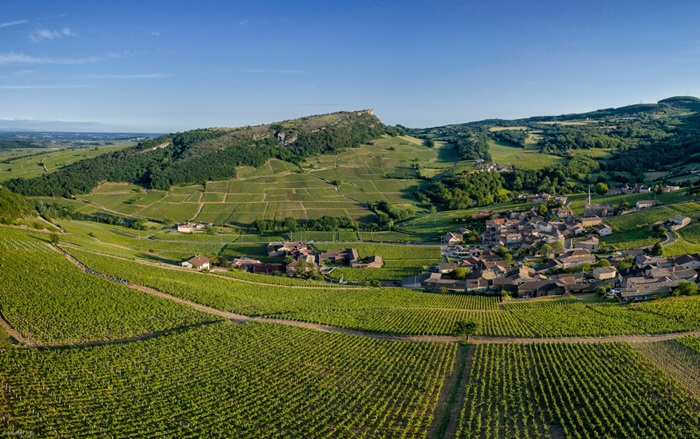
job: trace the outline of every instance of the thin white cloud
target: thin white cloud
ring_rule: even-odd
[[[13,26],[19,25],[27,23],[27,21],[25,20],[15,20],[17,21],[6,22],[0,23],[0,28],[8,27]]]
[[[248,20],[244,20],[246,19],[243,20],[239,22],[238,23],[239,26],[246,26],[248,24]]]
[[[274,69],[243,69],[240,71],[247,73],[263,73],[286,74],[300,74],[304,72],[297,70]]]
[[[0,121],[35,121],[39,119],[28,117],[0,117]]]
[[[23,53],[8,52],[6,53],[0,53],[0,65],[19,65],[26,64],[30,65],[45,64],[54,64],[67,65],[86,64],[93,63],[101,61],[101,58],[97,57],[75,58],[59,58],[37,57],[27,55]]]
[[[149,33],[153,36],[160,36],[161,34],[160,32],[156,31],[152,31]]]
[[[0,85],[0,90],[23,90],[46,89],[61,89],[80,88],[84,88],[89,87],[84,85],[66,84],[62,85]]]
[[[74,31],[67,27],[65,27],[59,30],[39,29],[29,34],[28,39],[32,42],[37,43],[45,41],[49,41],[58,39],[62,38],[73,37],[78,36]]]
[[[170,74],[154,73],[150,73],[148,74],[125,74],[103,75],[93,75],[87,76],[88,78],[99,79],[153,79],[170,77]]]

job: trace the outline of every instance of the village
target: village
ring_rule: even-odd
[[[697,282],[697,271],[700,267],[700,254],[690,254],[668,257],[652,253],[652,248],[636,248],[615,252],[600,247],[600,238],[612,234],[614,230],[604,222],[616,212],[610,204],[592,204],[589,192],[583,215],[576,218],[567,207],[567,197],[544,194],[531,195],[528,200],[540,204],[524,211],[479,212],[471,218],[484,223],[480,233],[461,226],[441,237],[442,263],[428,267],[427,272],[419,272],[395,282],[384,281],[382,285],[453,293],[506,295],[516,298],[531,298],[564,294],[595,293],[626,302],[646,300],[669,293],[683,282]],[[268,256],[282,261],[270,263],[244,256],[217,264],[253,273],[335,281],[326,276],[337,267],[382,269],[383,261],[380,254],[361,259],[356,248],[320,251],[303,242],[271,242],[266,245]],[[197,255],[181,263],[183,267],[199,270],[212,269],[213,261],[204,256]],[[691,223],[691,218],[679,215],[668,220],[663,226],[673,232]],[[654,200],[639,200],[630,209],[636,211],[654,206]],[[205,225],[198,224],[178,225],[178,231],[204,230]],[[614,190],[645,191],[646,187],[630,186]]]

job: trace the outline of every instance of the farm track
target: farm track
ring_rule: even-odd
[[[37,345],[36,343],[25,338],[17,331],[8,324],[4,317],[0,313],[0,325],[7,334],[13,339],[17,342],[25,346],[30,347],[36,347]]]
[[[471,371],[471,366],[476,346],[472,344],[460,344],[458,348],[458,352],[453,372],[446,380],[437,404],[433,425],[429,433],[428,437],[437,439],[444,438],[455,438],[459,424],[459,420],[463,405],[465,404],[466,392],[466,382],[468,381]]]
[[[197,211],[190,221],[194,221],[200,214],[204,207],[205,203],[201,202],[199,202],[199,206]],[[200,194],[200,198],[201,200],[201,196]]]

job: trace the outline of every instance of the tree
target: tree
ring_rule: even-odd
[[[548,210],[546,204],[540,204],[537,209],[538,216],[539,215],[545,217],[546,217]]]
[[[634,263],[632,257],[628,256],[626,258],[618,263],[617,268],[620,271],[630,268],[634,265]]]
[[[469,274],[469,270],[467,268],[463,267],[459,267],[454,270],[453,271],[453,275],[454,279],[462,280],[466,279],[467,275]]]
[[[297,225],[297,224],[296,220],[292,217],[285,217],[282,224],[283,229],[291,232],[296,231]]]
[[[676,296],[682,295],[685,296],[696,295],[700,292],[697,284],[693,282],[680,282],[677,288],[673,291],[673,295]]]
[[[659,256],[663,255],[663,247],[660,242],[658,242],[652,247],[651,254],[654,256]]]
[[[376,279],[372,279],[364,283],[368,286],[373,287],[380,287],[381,285],[380,281]]]
[[[609,260],[605,259],[602,259],[599,261],[595,264],[597,267],[608,267],[611,265]]]
[[[544,256],[546,256],[549,251],[552,250],[552,246],[549,244],[543,244],[540,248],[538,253]]]
[[[457,321],[454,326],[453,333],[454,337],[465,337],[465,340],[468,340],[469,336],[474,334],[478,331],[479,327],[478,322],[471,320],[467,321]]]
[[[595,185],[595,192],[600,195],[604,195],[608,192],[609,188],[608,185],[602,182],[600,182]]]
[[[602,283],[596,290],[596,295],[599,297],[604,297],[612,287],[611,285],[606,283]]]
[[[60,241],[60,238],[58,234],[52,234],[50,238],[50,242],[54,245],[58,245]]]

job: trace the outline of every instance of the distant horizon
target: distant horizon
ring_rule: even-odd
[[[372,108],[385,124],[413,127],[431,127],[497,118],[508,120],[545,115],[571,114],[643,102],[648,103],[671,96],[700,95],[700,44],[695,31],[695,17],[700,16],[700,2],[680,0],[671,5],[654,2],[592,0],[577,4],[547,0],[534,4],[505,0],[483,3],[436,0],[397,3],[360,0],[353,2],[310,1],[299,4],[272,0],[261,2],[230,2],[211,0],[195,5],[181,0],[144,2],[100,2],[90,6],[41,0],[30,2],[7,0],[0,18],[0,126],[71,132],[178,132],[199,128],[256,125],[316,114]]]
[[[35,128],[3,127],[1,123],[10,121],[0,119],[0,133],[39,133],[44,132],[48,133],[101,134],[135,134],[162,135],[179,132],[183,132],[198,129],[221,128],[238,128],[246,126],[255,126],[268,124],[328,113],[317,113],[315,114],[306,114],[279,120],[271,120],[253,124],[236,125],[226,126],[201,126],[173,131],[160,130],[150,131],[135,131],[91,130],[68,130]],[[689,97],[699,99],[695,96],[687,95],[677,95],[661,98],[654,102],[642,102],[632,103],[616,106],[602,106],[598,108],[586,110],[578,112],[567,112],[556,114],[538,114],[512,118],[505,118],[496,116],[488,118],[445,123],[440,125],[424,126],[411,126],[398,122],[394,124],[387,124],[380,115],[375,114],[384,124],[394,126],[399,125],[409,128],[414,128],[418,129],[427,128],[432,128],[441,126],[465,124],[491,120],[513,121],[541,117],[555,117],[576,114],[582,114],[612,108],[620,108],[634,105],[655,104],[662,100],[677,97]],[[80,122],[54,121],[45,121],[48,124],[80,124]],[[368,108],[362,108],[333,111],[336,112],[353,112],[368,109]],[[31,121],[32,123],[39,124],[43,123],[44,121]]]

